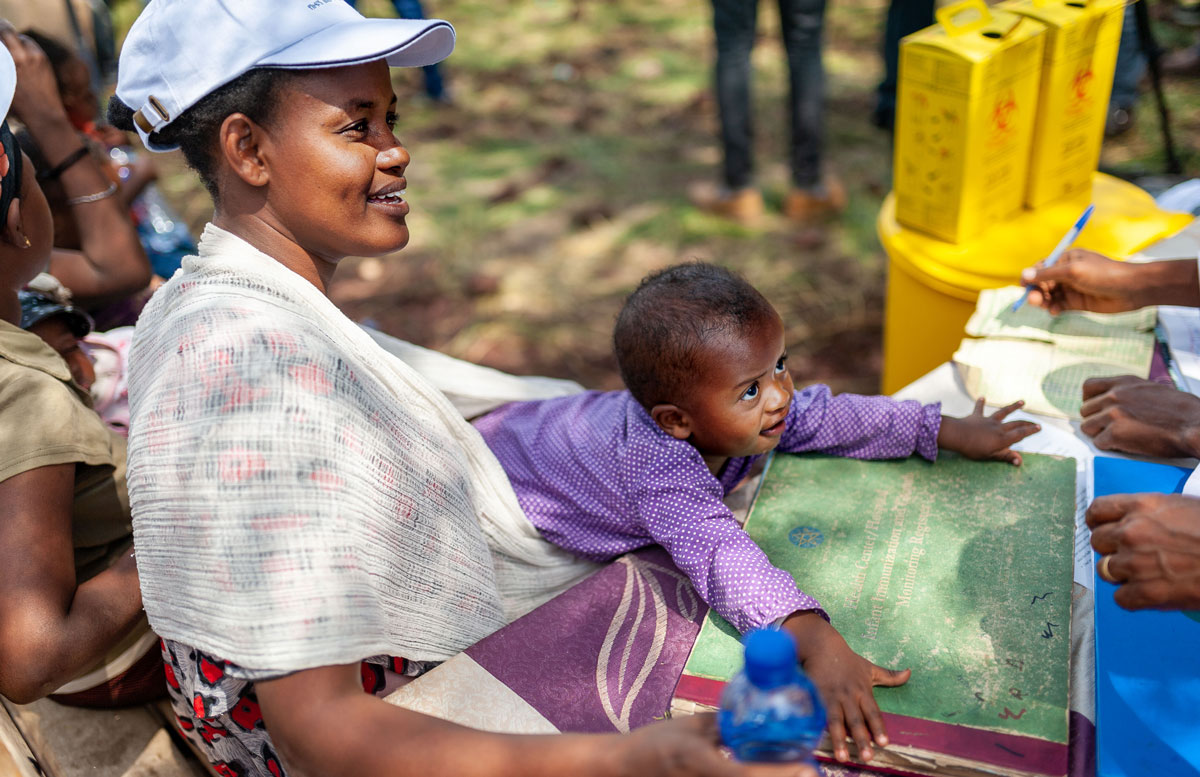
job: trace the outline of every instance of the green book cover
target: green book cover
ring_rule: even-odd
[[[1065,757],[1068,729],[1069,630],[1074,547],[1075,461],[1026,453],[1021,468],[998,462],[976,462],[944,455],[935,465],[920,459],[868,461],[822,456],[780,454],[770,463],[745,528],[775,565],[790,572],[801,589],[818,599],[854,651],[885,667],[914,670],[910,682],[899,688],[876,688],[876,698],[883,713],[934,723],[934,728],[911,726],[915,737],[937,738],[939,731],[959,735],[958,727],[977,728],[1016,738],[992,737],[987,748],[1021,750],[1023,737],[1053,744],[1053,760]],[[742,665],[738,633],[711,610],[684,669],[685,679],[727,681]],[[972,761],[975,748],[965,747],[956,756]],[[888,722],[893,743],[903,739]],[[938,743],[925,741],[920,746],[936,751]],[[1054,768],[1029,773],[1056,773]],[[686,681],[676,693],[683,698]]]

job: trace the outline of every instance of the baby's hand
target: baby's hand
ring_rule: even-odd
[[[985,398],[979,398],[976,403],[973,413],[964,418],[943,417],[938,436],[938,447],[958,452],[971,459],[1007,461],[1018,467],[1023,462],[1019,453],[1011,450],[1010,446],[1040,430],[1040,425],[1026,421],[1014,421],[1005,423],[1004,419],[1013,411],[1024,405],[1023,401],[1018,401],[1000,409],[990,416],[984,416]]]
[[[882,716],[873,695],[873,686],[898,686],[908,681],[911,670],[896,671],[879,667],[853,651],[837,631],[817,613],[809,611],[790,616],[783,625],[796,639],[798,657],[806,673],[816,687],[827,711],[827,726],[835,759],[848,761],[847,734],[855,743],[860,761],[867,762],[873,758],[872,742],[879,747],[887,746],[888,741]]]

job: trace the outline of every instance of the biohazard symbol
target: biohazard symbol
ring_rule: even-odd
[[[1012,127],[1018,107],[1013,95],[1011,91],[997,102],[992,114],[992,118],[993,126],[1000,132],[1008,132]]]
[[[1070,105],[1067,111],[1073,115],[1083,114],[1092,101],[1091,95],[1092,83],[1096,77],[1092,72],[1092,66],[1088,65],[1085,69],[1078,72],[1070,83]]]
[[[1083,101],[1087,99],[1090,85],[1094,77],[1090,64],[1086,69],[1076,73],[1072,83],[1073,90],[1076,100]]]

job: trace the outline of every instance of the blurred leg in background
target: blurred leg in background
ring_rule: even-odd
[[[753,134],[750,54],[754,42],[757,17],[757,0],[712,0],[716,48],[715,87],[720,121],[723,152],[723,178],[724,190],[718,200],[710,205],[712,211],[740,220],[750,221],[762,214],[762,195],[752,186],[753,172]]]
[[[1132,128],[1135,107],[1140,93],[1140,83],[1146,71],[1147,61],[1138,33],[1134,4],[1126,5],[1105,130],[1106,137],[1117,137]]]
[[[875,125],[890,132],[893,128],[896,104],[896,94],[898,79],[899,44],[903,37],[935,23],[935,0],[892,0],[889,4],[885,25],[883,42],[884,78],[877,90],[877,102],[872,119]]]
[[[803,222],[834,214],[845,206],[845,193],[840,183],[824,172],[825,118],[825,74],[823,64],[823,34],[826,0],[779,0],[782,35],[787,54],[790,86],[789,105],[791,139],[790,158],[793,187],[784,204],[784,213],[790,218]]]

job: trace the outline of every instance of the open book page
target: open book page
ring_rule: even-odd
[[[1143,346],[1130,339],[1074,338],[1059,344],[993,337],[982,339],[965,339],[953,357],[968,392],[975,398],[986,397],[989,404],[1000,406],[1024,399],[1026,411],[1056,417],[1079,419],[1082,400],[1082,385],[1088,378],[1128,374],[1146,378],[1149,374],[1153,352],[1152,340]]]
[[[1034,340],[1074,347],[1083,345],[1077,341],[1101,338],[1118,343],[1122,349],[1140,348],[1151,349],[1154,341],[1153,331],[1156,319],[1155,308],[1150,308],[1119,314],[1100,314],[1073,312],[1052,316],[1044,310],[1027,303],[1014,312],[1011,307],[1025,292],[1021,286],[981,290],[976,308],[966,327],[966,334],[979,337],[999,337]]]

